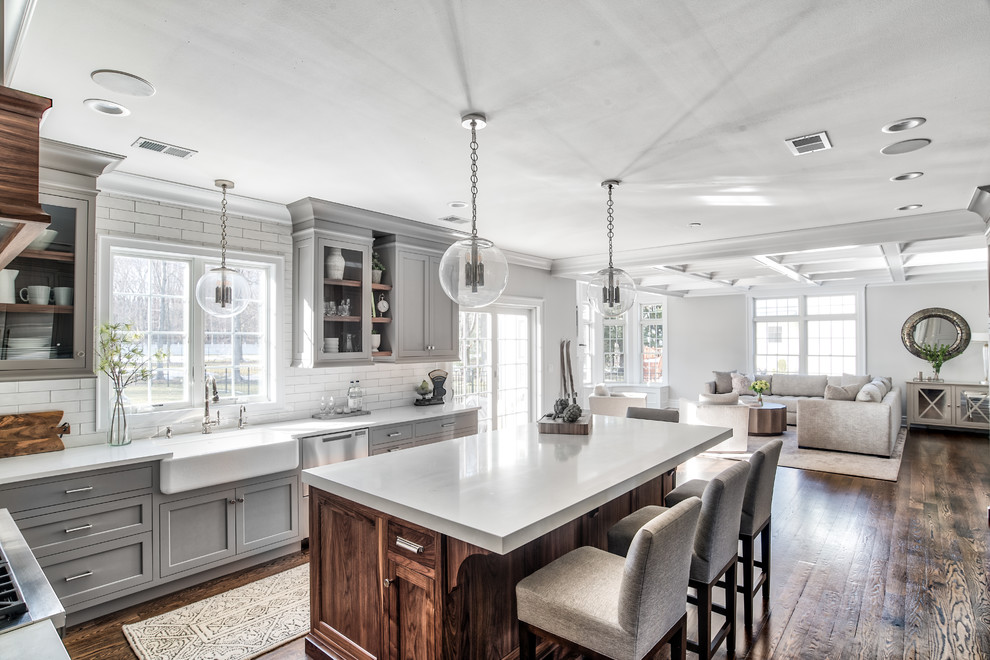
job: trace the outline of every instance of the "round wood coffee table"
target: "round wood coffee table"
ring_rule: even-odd
[[[776,403],[764,402],[762,406],[751,406],[749,414],[749,435],[764,436],[780,435],[786,430],[787,420],[787,410],[785,405]]]

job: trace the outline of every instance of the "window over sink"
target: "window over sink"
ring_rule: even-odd
[[[144,354],[151,357],[149,363],[151,376],[146,382],[132,384],[124,393],[136,414],[201,409],[205,399],[203,365],[207,374],[215,377],[221,404],[275,403],[275,385],[277,309],[275,301],[281,278],[281,258],[227,253],[227,264],[241,271],[250,284],[251,301],[241,314],[230,318],[218,318],[205,313],[196,302],[193,293],[196,280],[209,269],[219,267],[219,260],[215,250],[166,245],[111,237],[101,237],[102,277],[100,319],[131,323],[142,336]]]

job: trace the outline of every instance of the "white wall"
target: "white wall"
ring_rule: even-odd
[[[927,307],[942,307],[957,312],[965,318],[973,333],[985,333],[987,324],[988,283],[984,282],[890,285],[871,286],[866,289],[867,361],[867,372],[874,375],[888,375],[903,388],[906,381],[917,377],[919,370],[927,377],[933,374],[928,362],[909,353],[900,340],[900,332],[904,321],[912,314]],[[944,380],[976,383],[982,379],[982,342],[972,342],[963,354],[946,362],[942,367],[941,376]]]
[[[747,372],[747,312],[745,295],[727,295],[683,298],[668,297],[667,338],[665,356],[667,375],[670,387],[668,405],[675,408],[681,398],[696,399],[704,382],[713,380],[712,371],[738,370]]]

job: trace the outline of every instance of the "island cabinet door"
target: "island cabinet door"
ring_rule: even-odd
[[[389,555],[386,565],[387,585],[385,595],[387,626],[387,659],[392,660],[426,660],[439,658],[436,606],[436,580],[412,569]]]
[[[312,504],[315,535],[311,533],[311,610],[312,627],[307,646],[309,657],[382,658],[383,633],[382,624],[382,581],[379,569],[379,521],[375,513],[358,505],[352,506],[313,488]],[[319,648],[319,652],[310,652],[310,643]]]

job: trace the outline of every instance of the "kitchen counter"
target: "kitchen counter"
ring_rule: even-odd
[[[212,436],[198,433],[178,435],[170,439],[160,438],[136,440],[127,446],[114,447],[104,444],[69,448],[59,451],[0,459],[0,486],[26,481],[106,468],[171,458],[174,452],[172,445],[194,443],[199,439],[207,439],[222,434],[226,436],[238,433],[237,428],[216,430]],[[478,409],[478,407],[459,404],[447,404],[442,406],[407,406],[373,411],[371,414],[324,420],[308,418],[248,427],[248,429],[268,431],[273,438],[288,436],[298,438],[324,433],[380,426],[404,422],[417,421]]]
[[[316,488],[503,555],[659,476],[692,457],[730,437],[731,430],[719,427],[685,425],[594,415],[591,436],[539,434],[536,423],[467,437],[390,454],[303,470],[303,482]]]

